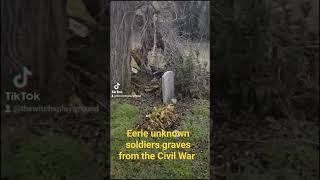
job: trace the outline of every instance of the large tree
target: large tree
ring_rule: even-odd
[[[2,25],[1,30],[1,49],[2,91],[14,90],[12,79],[23,67],[27,67],[32,73],[32,81],[25,90],[29,91],[34,90],[40,91],[44,90],[53,92],[58,83],[62,78],[64,67],[64,63],[67,54],[66,41],[66,28],[67,24],[66,7],[66,0],[8,0],[1,0],[1,21]]]
[[[130,67],[131,69],[130,62],[130,55],[129,51],[130,49],[130,45],[129,41],[132,30],[132,24],[134,16],[135,2],[126,1],[111,1],[110,18],[110,42],[111,40],[110,47],[111,51],[110,52],[110,59],[111,81],[113,86],[116,83],[120,83],[123,90],[128,89],[130,84],[131,75]]]

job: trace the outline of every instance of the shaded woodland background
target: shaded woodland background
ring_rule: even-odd
[[[108,10],[107,1],[53,0],[33,0],[29,1],[13,0],[1,1],[1,108],[3,112],[6,105],[45,106],[56,106],[73,107],[88,106],[92,107],[99,106],[99,112],[36,112],[1,113],[1,179],[34,179],[102,179],[108,176],[107,166],[108,162],[108,133],[107,129],[109,116],[109,106],[107,102],[109,98],[108,57],[107,45],[108,37]],[[11,101],[6,99],[5,92],[35,92],[40,93],[40,101]],[[19,73],[25,65],[33,74],[28,80],[27,86],[21,89],[14,87],[12,81],[13,77]]]
[[[211,177],[217,179],[319,179],[319,118],[318,114],[319,96],[319,1],[254,0],[226,1],[217,0],[210,4],[210,11],[213,15],[210,20],[213,30],[209,37],[203,36],[204,39],[212,38],[212,56],[215,64],[210,64],[213,89],[211,134]],[[2,110],[7,103],[3,96],[4,92],[14,90],[11,81],[13,76],[24,66],[30,68],[34,74],[32,82],[24,91],[41,91],[43,104],[69,104],[80,99],[82,104],[91,105],[99,104],[103,109],[101,113],[84,115],[44,113],[1,114],[1,179],[64,179],[68,178],[87,179],[101,179],[108,176],[108,138],[109,134],[106,130],[109,124],[104,120],[109,118],[108,109],[110,77],[107,58],[108,23],[109,3],[101,0],[53,0],[30,1],[14,0],[1,0],[1,89],[2,95],[1,104]],[[89,28],[89,35],[83,38],[68,29],[68,18],[71,16]],[[201,39],[201,34],[194,34],[201,25],[197,26],[187,24],[180,27],[189,32],[191,38]],[[115,69],[127,69],[130,65],[126,64]],[[92,163],[93,168],[83,172]],[[191,17],[189,23],[194,23]],[[134,7],[128,6],[129,11]]]
[[[212,177],[220,179],[319,179],[319,118],[318,114],[319,98],[319,1],[287,1],[283,0],[267,1],[222,1],[216,0],[211,6],[214,14],[213,21],[213,48],[214,70],[213,74],[214,96],[211,102],[213,123],[211,134],[212,144]]]

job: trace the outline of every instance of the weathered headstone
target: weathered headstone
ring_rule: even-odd
[[[174,98],[174,72],[172,71],[168,71],[164,73],[162,77],[162,93],[163,103],[166,104],[173,98]]]

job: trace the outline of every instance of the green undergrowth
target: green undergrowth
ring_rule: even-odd
[[[267,142],[256,147],[255,151],[259,152],[259,158],[254,161],[247,164],[245,166],[244,172],[232,174],[231,180],[257,180],[255,179],[264,180],[315,180],[319,179],[319,151],[311,146],[307,146],[291,142],[279,142],[276,141],[272,142]]]
[[[92,160],[92,154],[87,146],[75,140],[63,135],[46,135],[41,137],[39,136],[32,135],[23,130],[10,132],[11,131],[6,130],[2,133],[1,142],[3,143],[1,147],[1,164],[2,178],[5,178],[9,180],[41,180],[45,179],[48,180],[75,179],[84,180],[89,178],[92,179],[98,179],[97,167]]]
[[[148,178],[165,179],[184,179],[189,178],[193,179],[197,178],[206,179],[209,177],[209,106],[195,106],[190,112],[186,112],[181,118],[181,122],[178,130],[191,132],[191,137],[187,138],[154,138],[150,137],[144,138],[138,138],[126,137],[126,131],[129,130],[135,129],[137,124],[141,121],[142,115],[140,114],[148,114],[146,108],[141,108],[125,103],[112,103],[111,114],[111,177],[119,179],[125,178],[128,179],[139,178],[144,179]],[[174,151],[185,151],[191,153],[196,153],[195,160],[144,160],[118,160],[118,154],[120,151],[124,153],[135,153],[139,154],[143,152],[153,153],[162,152],[171,152],[174,150],[148,149],[126,149],[125,146],[126,142],[143,141],[141,140],[149,142],[159,142],[160,144],[164,142],[191,142],[191,149],[177,149]]]

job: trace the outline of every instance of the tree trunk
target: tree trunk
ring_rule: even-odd
[[[111,49],[110,54],[110,60],[111,78],[112,86],[117,83],[120,83],[120,88],[123,90],[128,90],[130,87],[131,79],[130,52],[129,54],[130,48],[129,43],[131,32],[132,23],[134,15],[135,2],[125,1],[127,2],[121,1],[111,1],[110,18],[110,25],[111,29],[110,34],[110,42],[111,40],[110,49]]]
[[[30,0],[26,1],[16,0],[5,0],[1,2],[1,19],[2,23],[1,34],[1,63],[2,91],[11,91],[22,90],[16,87],[12,80],[16,75],[20,73],[23,67],[26,67],[33,73],[26,86],[21,88],[24,91],[34,91],[45,92],[49,91],[53,92],[58,83],[62,78],[64,67],[64,63],[67,54],[66,41],[66,28],[67,24],[66,17],[65,0]]]

